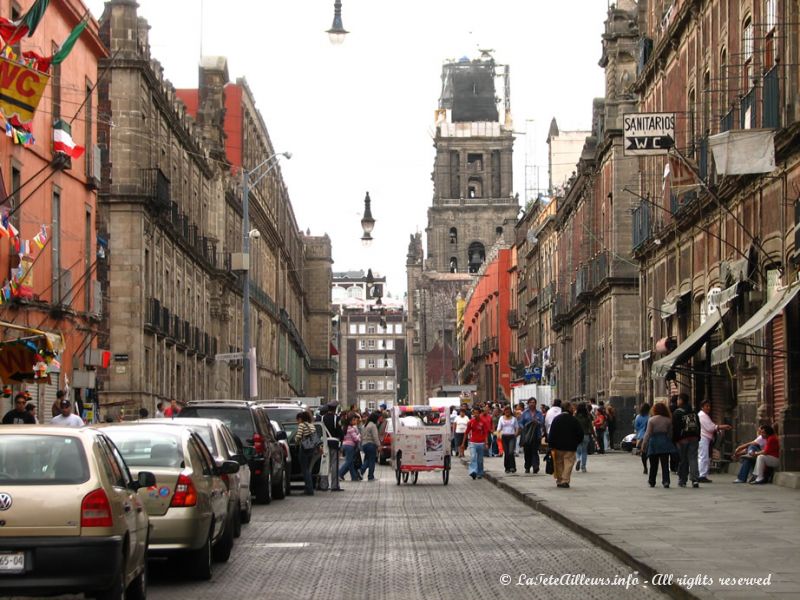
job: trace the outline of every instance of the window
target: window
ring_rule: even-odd
[[[389,359],[382,360],[382,367],[390,369],[394,367],[394,359],[388,358]]]
[[[386,383],[386,389],[389,390],[393,390],[394,388],[394,381],[390,379]]]
[[[753,25],[751,16],[747,16],[744,21],[742,29],[742,59],[744,64],[743,73],[744,80],[742,87],[746,90],[752,87],[754,71],[753,60],[754,42]]]
[[[458,238],[457,230],[455,227],[451,227],[449,231],[449,240],[451,244],[457,244]]]
[[[358,341],[358,348],[361,350],[365,350],[366,348],[366,340],[362,340],[364,339]]]
[[[367,390],[371,391],[375,391],[376,389],[376,382],[373,380],[369,380],[367,383]]]
[[[694,156],[696,147],[695,115],[696,105],[696,93],[693,88],[689,90],[687,98],[688,124],[688,144],[689,142],[688,151],[689,156]]]
[[[373,324],[369,324],[367,327],[367,333],[370,334],[376,334],[376,326]]]
[[[768,70],[776,63],[775,37],[775,33],[777,18],[777,13],[776,0],[765,0],[765,29],[766,33],[764,47],[764,68]]]
[[[375,349],[376,347],[376,340],[372,339],[368,340],[367,341],[367,348],[370,349]]]
[[[371,369],[375,369],[376,367],[376,359],[372,358],[368,359],[367,360],[367,368]]]
[[[366,324],[362,323],[361,322],[358,326],[358,330],[359,334],[366,334]]]
[[[399,323],[398,323],[396,324],[395,325],[395,334],[402,334],[402,331],[403,325]]]
[[[457,258],[455,257],[450,257],[448,268],[450,273],[457,273],[458,271],[458,267]]]
[[[362,391],[366,390],[366,381],[364,380],[359,380],[358,384],[358,388],[361,392]]]
[[[483,170],[483,154],[479,153],[467,153],[467,166],[469,171],[474,172]]]
[[[393,350],[394,348],[394,340],[390,339],[385,341],[385,348],[388,350]]]
[[[703,76],[702,121],[702,131],[704,137],[710,133],[711,127],[711,96],[712,92],[710,82],[710,72],[706,71]]]
[[[384,381],[382,380],[378,380],[377,383],[377,390],[379,391],[383,391],[384,389]]]
[[[366,359],[362,358],[359,358],[357,362],[358,368],[359,369],[365,369],[366,367]]]
[[[482,198],[483,194],[482,187],[483,183],[481,177],[470,177],[468,181],[468,198]]]
[[[350,335],[354,335],[357,334],[357,324],[354,323],[350,323],[349,326],[349,331]]]

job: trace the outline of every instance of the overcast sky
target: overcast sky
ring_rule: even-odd
[[[277,151],[292,151],[293,157],[281,166],[299,227],[316,235],[327,233],[333,241],[334,271],[370,268],[388,277],[387,287],[394,296],[405,292],[405,258],[410,234],[425,228],[432,197],[433,123],[441,85],[441,67],[444,60],[478,56],[477,48],[492,48],[497,62],[510,65],[511,107],[515,130],[520,133],[515,144],[514,181],[522,202],[526,186],[534,189],[537,169],[539,186],[547,188],[546,135],[553,116],[562,130],[589,129],[593,97],[603,96],[603,72],[598,63],[609,0],[342,0],[343,25],[351,32],[341,46],[331,45],[326,34],[333,17],[333,0],[201,0],[184,0],[139,0],[139,14],[149,21],[152,54],[163,64],[167,76],[177,88],[196,87],[199,55],[226,55],[231,79],[246,76]],[[375,226],[373,247],[362,249],[360,220],[365,192],[370,191]],[[88,0],[91,11],[100,18],[103,0]]]

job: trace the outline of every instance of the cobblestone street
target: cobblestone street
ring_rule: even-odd
[[[294,494],[288,499],[255,509],[253,522],[245,528],[228,564],[216,565],[212,582],[194,582],[153,564],[150,597],[155,599],[250,598],[302,599],[313,598],[452,598],[460,600],[497,597],[542,598],[639,598],[662,597],[642,584],[627,591],[623,587],[583,586],[548,587],[515,585],[520,576],[583,574],[589,577],[625,578],[633,571],[605,551],[597,549],[572,532],[546,518],[485,481],[471,481],[462,467],[455,465],[448,487],[442,485],[440,473],[420,475],[419,484],[396,486],[392,470],[380,468],[380,482],[343,483],[344,493],[319,493],[312,498]],[[501,585],[502,575],[511,576],[511,585]]]

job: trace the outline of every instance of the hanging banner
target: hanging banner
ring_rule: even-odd
[[[0,111],[8,119],[16,115],[21,123],[27,123],[31,121],[44,91],[49,81],[49,76],[45,74],[10,60],[4,57],[0,57]]]

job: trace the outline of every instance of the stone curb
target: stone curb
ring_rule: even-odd
[[[637,559],[622,547],[611,542],[606,538],[571,519],[566,515],[550,506],[547,502],[537,498],[534,493],[526,493],[499,479],[486,470],[483,477],[500,489],[537,511],[542,513],[563,525],[595,545],[610,553],[637,571],[644,578],[648,580],[661,571]],[[702,600],[698,596],[676,584],[665,586],[658,586],[659,590],[678,600]],[[460,457],[462,463],[466,468],[469,462],[466,458]]]

